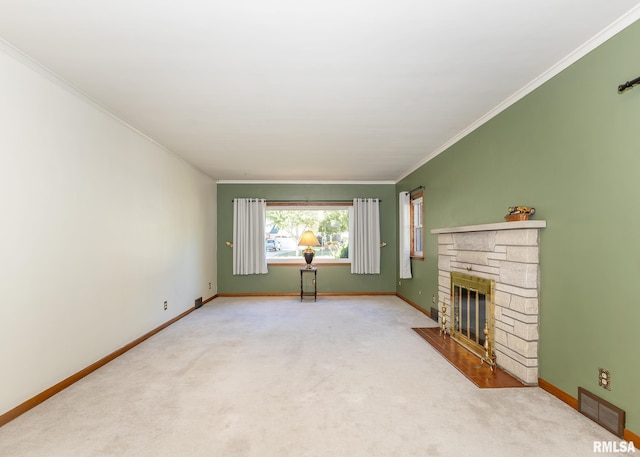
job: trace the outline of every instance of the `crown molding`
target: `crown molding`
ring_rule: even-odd
[[[542,85],[580,59],[635,22],[640,19],[640,5],[633,8],[589,40],[580,46],[539,76],[498,105],[439,147],[427,155],[420,163],[408,170],[397,179],[396,184],[446,150],[481,126]]]
[[[167,152],[171,152],[155,140],[139,130],[130,123],[108,109],[90,96],[85,92],[79,89],[63,78],[7,41],[0,37],[0,50],[17,61],[51,82],[62,88],[73,95],[81,99],[103,113],[107,115],[161,148]]]
[[[0,37],[0,52],[4,53],[15,60],[79,99],[88,104],[100,112],[108,116],[123,126],[137,134],[163,151],[186,164],[195,170],[211,179],[213,178],[181,156],[172,151],[156,140],[143,132],[121,116],[112,111],[72,84],[41,63],[19,49],[9,42]]]
[[[328,185],[326,184],[341,185],[347,184],[350,185],[395,185],[396,181],[326,181],[322,180],[314,181],[307,180],[303,181],[293,180],[216,180],[217,184],[301,184],[310,185],[319,184]]]

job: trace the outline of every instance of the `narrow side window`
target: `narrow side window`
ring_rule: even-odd
[[[423,192],[421,191],[411,195],[411,253],[411,257],[422,259],[424,258],[423,246],[424,228],[423,230],[424,216],[424,207],[423,203],[424,201]]]

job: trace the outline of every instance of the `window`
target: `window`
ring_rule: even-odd
[[[411,225],[411,257],[422,259],[424,258],[423,247],[423,223],[424,219],[423,202],[423,192],[421,191],[411,195],[410,215]]]
[[[288,206],[277,203],[268,203],[266,214],[266,255],[268,264],[305,264],[303,253],[305,247],[298,246],[298,242],[305,230],[312,230],[316,237],[320,246],[311,246],[315,250],[314,263],[349,263],[349,215],[352,208],[351,204],[324,204],[297,206]]]

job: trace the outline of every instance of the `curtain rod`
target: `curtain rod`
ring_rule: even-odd
[[[618,86],[618,92],[621,93],[625,91],[627,89],[637,84],[640,84],[640,77],[637,78],[631,81],[627,81],[627,82]]]
[[[419,190],[425,189],[424,188],[424,186],[419,186],[407,192],[410,194],[411,194]]]
[[[278,203],[301,204],[323,204],[344,203],[353,203],[353,199],[345,200],[286,200],[273,200],[265,199],[267,203]],[[382,202],[382,199],[376,199],[380,202]],[[259,199],[250,199],[256,201]],[[235,200],[233,198],[232,202]]]

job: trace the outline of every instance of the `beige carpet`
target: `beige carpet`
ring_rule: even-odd
[[[593,456],[593,440],[620,440],[539,388],[499,389],[478,389],[411,329],[436,323],[395,297],[368,297],[320,297],[316,303],[292,298],[220,298],[216,299],[63,392],[0,429],[0,457],[147,456],[229,457],[380,456],[496,456]]]

